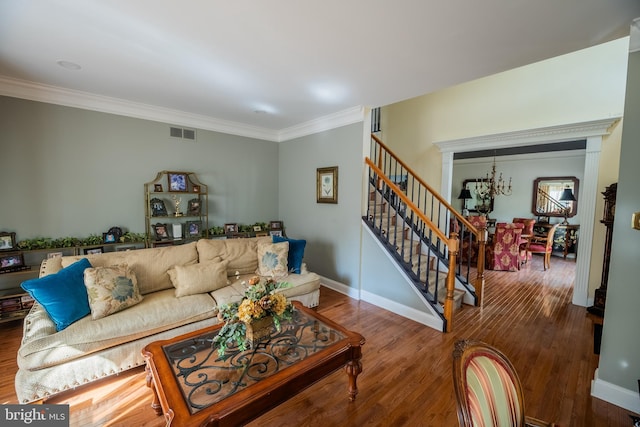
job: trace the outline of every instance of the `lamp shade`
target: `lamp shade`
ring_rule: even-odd
[[[458,195],[458,199],[471,199],[472,197],[472,196],[469,189],[463,188],[461,191],[459,197]]]
[[[576,201],[576,199],[571,189],[569,188],[565,188],[562,193],[559,199],[561,201]]]

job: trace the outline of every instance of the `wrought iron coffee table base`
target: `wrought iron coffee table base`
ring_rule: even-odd
[[[246,423],[292,397],[297,393],[343,366],[348,378],[348,399],[353,402],[358,394],[357,377],[362,372],[361,347],[365,341],[361,335],[346,329],[294,301],[296,309],[294,319],[282,324],[281,332],[274,331],[270,338],[251,349],[245,351],[229,348],[221,358],[210,343],[222,325],[217,325],[167,340],[154,342],[145,347],[142,352],[146,360],[146,385],[153,390],[153,401],[151,406],[158,415],[164,415],[167,425],[180,426],[204,425],[209,426],[231,426]]]

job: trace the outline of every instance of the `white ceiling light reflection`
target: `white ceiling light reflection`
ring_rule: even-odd
[[[310,88],[311,93],[320,101],[328,103],[335,103],[342,102],[346,97],[346,89],[343,85],[324,83],[320,83],[318,84],[313,84]]]
[[[252,111],[256,114],[276,114],[277,112],[276,108],[272,106],[265,104],[261,104],[257,103],[252,105]]]

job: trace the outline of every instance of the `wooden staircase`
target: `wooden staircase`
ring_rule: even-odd
[[[446,272],[446,265],[439,265],[439,258],[433,253],[427,253],[422,242],[412,238],[411,228],[407,223],[402,215],[397,212],[394,204],[387,201],[381,193],[372,190],[370,194],[370,203],[367,217],[373,222],[374,226],[380,228],[383,236],[400,257],[401,262],[397,263],[406,271],[413,273],[420,283],[428,283],[428,292],[432,294],[437,293],[437,300],[442,306],[445,302],[447,290],[446,285],[447,276],[441,273]],[[459,310],[462,306],[462,301],[466,291],[459,289],[454,289],[454,308]]]

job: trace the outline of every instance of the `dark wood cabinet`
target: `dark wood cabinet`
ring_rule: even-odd
[[[605,188],[607,189],[602,193],[604,197],[605,203],[603,218],[600,222],[606,227],[604,252],[603,259],[603,268],[600,287],[595,290],[594,299],[594,305],[587,309],[591,313],[600,316],[604,315],[606,296],[611,255],[611,250],[616,199],[617,187],[617,182]]]

